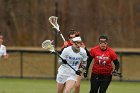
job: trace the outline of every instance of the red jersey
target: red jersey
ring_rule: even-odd
[[[99,46],[96,46],[90,50],[90,54],[94,59],[94,63],[92,69],[92,73],[96,74],[107,75],[111,75],[113,69],[112,62],[112,61],[117,59],[117,56],[115,52],[109,47],[106,47],[108,48],[104,51],[101,50]]]
[[[67,41],[69,47],[70,46],[73,44],[69,41]],[[65,48],[65,45],[63,43],[62,48]]]

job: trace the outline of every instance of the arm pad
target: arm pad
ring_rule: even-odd
[[[118,59],[114,60],[113,61],[113,62],[115,66],[115,70],[118,71],[120,67],[120,63],[119,63]]]
[[[92,56],[88,56],[86,68],[85,68],[87,72],[88,70],[90,65],[93,59],[93,57]]]

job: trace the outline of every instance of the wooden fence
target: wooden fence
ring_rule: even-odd
[[[9,55],[9,59],[1,59],[0,66],[0,77],[10,77],[27,78],[55,78],[57,73],[57,69],[59,65],[58,63],[57,65],[57,57],[52,54],[51,53],[40,48],[9,48],[8,51]],[[115,49],[115,50],[118,55],[121,65],[120,72],[122,73],[123,77],[113,77],[114,80],[127,81],[140,81],[140,72],[139,74],[140,67],[139,69],[140,63],[140,53],[139,49]],[[91,70],[91,65],[90,67],[89,74]],[[89,76],[88,78],[90,78],[90,73]]]

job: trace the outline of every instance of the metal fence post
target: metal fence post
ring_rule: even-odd
[[[54,68],[54,75],[56,79],[57,71],[57,55],[55,55],[55,59]],[[58,1],[57,0],[53,0],[56,2],[54,2],[55,8],[55,16],[58,16]],[[57,50],[57,31],[55,31],[55,47]]]
[[[20,78],[23,78],[23,53],[24,52],[20,51]]]

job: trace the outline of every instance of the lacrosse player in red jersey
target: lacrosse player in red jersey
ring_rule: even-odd
[[[8,55],[6,51],[6,46],[3,45],[3,35],[0,34],[0,57],[4,57],[2,58],[7,59],[8,57]]]
[[[68,34],[68,41],[64,41],[64,44],[62,46],[62,50],[61,51],[65,48],[72,45],[72,38],[80,36],[80,33],[72,29],[72,31],[71,29],[69,33]]]
[[[76,37],[80,36],[80,32],[78,32],[72,29],[72,31],[71,29],[68,35],[68,39],[70,40],[64,42],[63,47],[62,45],[62,50],[61,51],[65,48],[72,45],[72,40],[75,36]],[[74,93],[79,93],[80,91],[80,85],[82,77],[82,76],[77,75],[77,79],[74,89]],[[82,41],[80,47],[84,48],[86,51],[88,57],[89,53],[84,43]]]
[[[90,91],[89,93],[98,93],[99,90],[99,93],[105,93],[112,79],[112,73],[117,73],[119,68],[119,61],[118,61],[116,53],[113,50],[113,49],[108,46],[108,37],[105,35],[101,35],[99,38],[99,45],[98,45],[94,47],[90,50],[90,56],[88,57],[86,69],[84,73],[84,76],[87,77],[88,67],[89,69],[90,63],[91,63],[93,58],[94,58],[94,64],[93,64],[91,76],[90,81],[91,86]],[[113,72],[112,60],[115,66],[115,68]]]
[[[81,75],[82,72],[85,68],[87,59],[87,55],[85,49],[84,49],[80,47],[82,42],[81,38],[80,37],[76,37],[72,39],[72,45],[67,47],[66,49],[65,47],[60,56],[64,59],[63,60],[61,59],[60,58],[58,62],[62,64],[61,65],[58,69],[57,80],[56,78],[58,91],[57,93],[70,93],[75,84],[77,80],[77,75]],[[71,66],[76,70],[76,72],[71,68],[66,64],[72,65]]]

